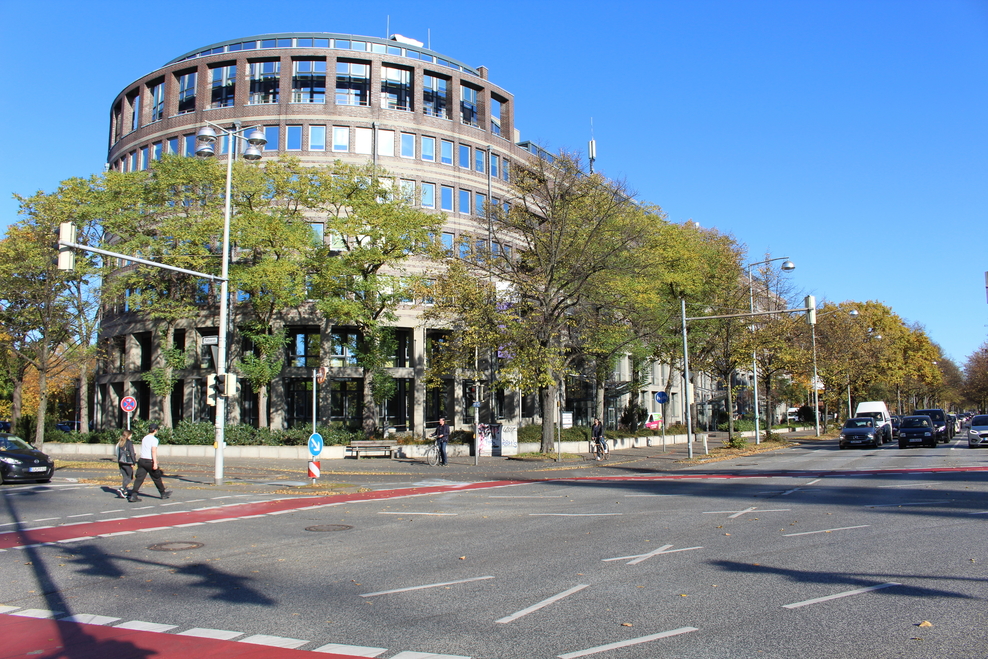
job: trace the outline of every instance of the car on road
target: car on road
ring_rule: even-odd
[[[644,425],[646,429],[661,429],[662,425],[662,415],[659,413],[652,412],[654,413],[650,413]]]
[[[942,409],[938,408],[920,409],[913,411],[912,415],[929,416],[934,423],[938,441],[942,443],[946,443],[954,436],[953,427],[949,424],[946,412]]]
[[[854,418],[870,417],[875,420],[877,431],[881,438],[882,443],[890,442],[893,438],[892,418],[885,401],[865,401],[858,404],[855,409]]]
[[[846,421],[839,435],[839,448],[844,449],[853,446],[871,446],[878,449],[884,442],[884,431],[878,424],[877,420],[872,417],[854,417]]]
[[[901,422],[902,416],[900,415],[893,415],[891,420],[892,430],[892,435],[893,439],[898,439],[899,427]]]
[[[11,423],[8,421],[0,420],[0,432],[10,432],[11,430]]]
[[[898,443],[899,448],[903,449],[912,446],[921,446],[936,447],[938,443],[938,432],[934,421],[929,415],[909,415],[903,417],[900,424]]]
[[[0,484],[7,482],[19,482],[32,481],[45,483],[50,482],[55,469],[53,460],[44,453],[36,449],[29,443],[17,436],[7,433],[0,433]]]
[[[976,415],[970,418],[967,434],[968,444],[970,448],[976,448],[982,446],[988,446],[988,415]]]

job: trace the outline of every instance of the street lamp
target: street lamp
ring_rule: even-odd
[[[232,164],[237,152],[237,143],[241,133],[252,131],[245,138],[248,144],[242,155],[246,161],[257,161],[262,157],[261,149],[267,141],[262,130],[256,127],[250,128],[241,128],[241,122],[235,121],[232,129],[228,129],[208,121],[197,133],[196,155],[202,157],[215,156],[215,144],[217,140],[217,130],[229,138],[225,187],[224,222],[222,246],[220,302],[216,372],[218,376],[227,374],[228,368],[227,331],[229,308],[228,274],[229,270],[230,244]],[[215,461],[214,484],[223,485],[223,452],[225,445],[226,391],[216,397],[215,446]]]
[[[807,296],[804,301],[808,312],[807,319],[811,327],[812,354],[813,364],[813,379],[812,384],[814,396],[814,406],[815,436],[820,438],[819,403],[819,382],[817,364],[817,357],[815,331],[816,321],[817,316],[814,296]],[[847,312],[851,318],[856,318],[859,313],[855,308]],[[820,315],[827,315],[841,310],[838,308]]]
[[[758,398],[758,375],[756,350],[753,346],[752,357],[753,393],[754,404],[755,434],[756,444],[760,444],[760,414]],[[782,260],[785,262],[780,266],[783,271],[788,272],[795,269],[795,264],[786,257],[778,257],[748,264],[749,295],[750,303],[750,312],[754,314],[752,266],[765,264],[776,261]],[[771,428],[771,418],[768,424],[769,431]]]

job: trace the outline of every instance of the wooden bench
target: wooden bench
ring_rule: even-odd
[[[352,453],[358,460],[360,457],[360,453],[369,451],[382,452],[387,454],[389,458],[393,456],[394,451],[397,450],[398,444],[397,440],[354,440],[345,448]]]

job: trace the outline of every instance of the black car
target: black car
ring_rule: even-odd
[[[42,452],[34,448],[29,443],[18,437],[7,433],[0,433],[0,484],[7,482],[23,481],[50,482],[55,469],[53,460]]]
[[[871,417],[855,417],[847,420],[844,425],[839,436],[839,448],[843,449],[853,446],[871,446],[878,449],[883,443],[883,432],[876,424],[876,420]]]
[[[894,414],[891,418],[892,432],[893,439],[898,439],[899,428],[901,421],[902,417]]]
[[[899,429],[898,443],[900,450],[911,446],[921,446],[936,447],[938,442],[938,432],[934,421],[929,415],[911,415],[902,417]]]
[[[943,443],[948,442],[954,435],[954,428],[948,421],[946,412],[943,409],[935,408],[933,409],[921,409],[913,411],[913,415],[929,416],[935,424],[937,436],[937,440]]]

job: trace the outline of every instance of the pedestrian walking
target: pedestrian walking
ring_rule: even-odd
[[[609,453],[606,441],[604,438],[604,432],[602,424],[599,418],[594,418],[591,430],[591,439],[602,447],[603,459],[608,459]],[[601,460],[600,455],[595,459]]]
[[[433,435],[436,440],[440,458],[440,462],[442,466],[447,466],[447,444],[450,434],[450,428],[446,423],[445,417],[440,417],[437,427]]]
[[[134,486],[128,498],[128,502],[139,502],[140,489],[146,476],[150,475],[162,499],[168,499],[172,493],[166,489],[162,481],[163,472],[159,467],[158,457],[157,457],[159,441],[156,434],[159,429],[159,424],[153,423],[149,427],[149,433],[142,438],[140,456],[137,461],[138,466]]]
[[[121,498],[127,498],[129,494],[127,489],[134,477],[134,467],[137,462],[137,458],[132,440],[132,430],[123,430],[116,446],[116,456],[122,479],[122,486],[116,490]]]

